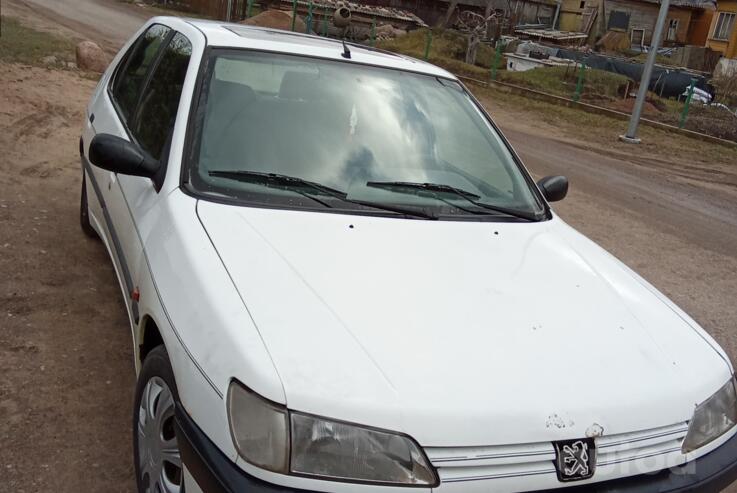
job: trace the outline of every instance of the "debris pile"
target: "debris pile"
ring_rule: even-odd
[[[332,17],[335,10],[341,7],[347,7],[359,23],[371,24],[374,20],[377,24],[390,24],[397,28],[408,30],[427,26],[423,20],[412,12],[392,7],[367,5],[355,2],[336,0],[315,0],[311,2],[306,0],[297,0],[297,9],[300,14],[305,15],[311,4],[313,14],[316,20],[321,20],[326,14]],[[280,9],[292,11],[292,0],[282,0],[276,3]]]
[[[601,50],[607,52],[621,53],[630,51],[631,41],[627,33],[623,32],[610,30],[596,43],[596,47]]]
[[[395,38],[406,34],[408,32],[404,30],[396,28],[390,24],[385,24],[376,28],[376,40],[386,40]]]

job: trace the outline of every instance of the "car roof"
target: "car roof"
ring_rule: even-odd
[[[179,18],[176,20],[188,22],[202,32],[206,38],[208,46],[226,48],[249,49],[323,58],[352,63],[364,64],[389,68],[453,79],[457,77],[434,65],[410,57],[357,44],[346,43],[351,53],[351,58],[347,59],[342,56],[344,50],[342,40],[286,31],[239,24],[197,19],[185,19]]]

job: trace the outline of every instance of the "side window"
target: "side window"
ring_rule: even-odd
[[[128,121],[131,117],[137,103],[139,94],[145,80],[146,75],[149,69],[154,62],[161,45],[171,31],[168,27],[156,24],[150,27],[139,39],[128,53],[118,72],[115,77],[113,88],[113,96],[124,119]]]
[[[160,159],[167,143],[171,137],[184,82],[192,51],[192,46],[189,40],[180,33],[176,33],[165,48],[160,60],[143,92],[132,132],[142,147],[154,158]]]

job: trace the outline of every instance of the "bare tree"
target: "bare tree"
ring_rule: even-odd
[[[469,64],[475,64],[476,57],[478,46],[483,38],[487,34],[492,21],[496,22],[497,14],[492,12],[489,7],[490,16],[485,16],[472,11],[463,11],[459,16],[458,22],[460,30],[466,34],[468,43],[465,61]]]

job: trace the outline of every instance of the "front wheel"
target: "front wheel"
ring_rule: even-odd
[[[179,397],[167,353],[163,345],[152,350],[146,357],[139,376],[136,390],[133,423],[134,447],[134,456],[138,493],[180,493],[184,491],[181,456],[175,433],[175,403]]]

